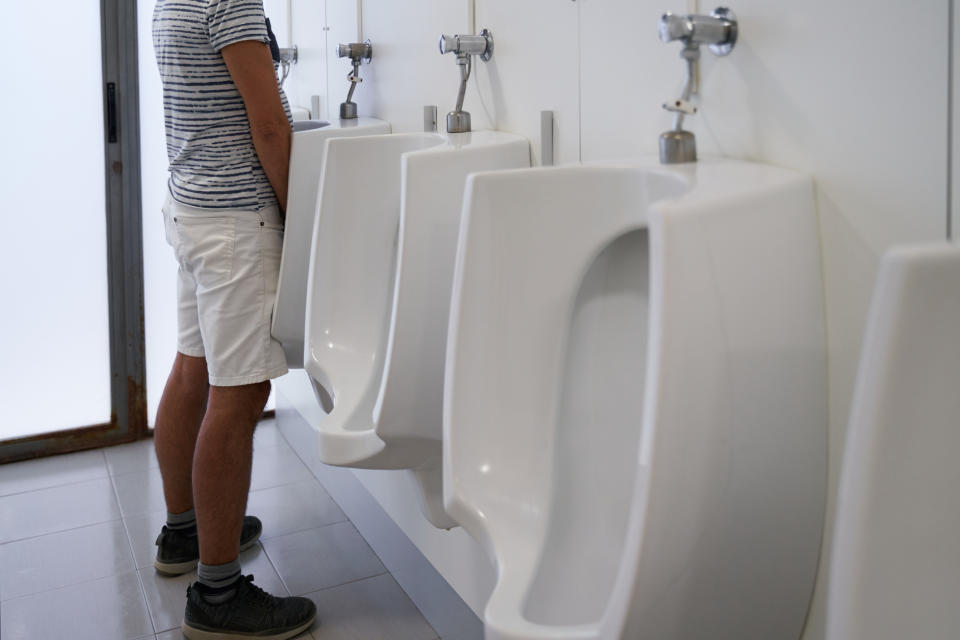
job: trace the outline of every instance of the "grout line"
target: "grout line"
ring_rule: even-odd
[[[284,537],[325,528],[346,523],[353,524],[351,520],[344,514],[345,519],[319,526],[313,526],[266,537],[261,536],[260,542],[276,540]]]
[[[12,598],[6,598],[1,601],[5,604],[16,601],[58,591],[75,588],[75,587],[135,572],[138,572],[138,568],[98,577],[85,579],[72,583],[38,591],[33,593],[20,595]]]
[[[102,454],[102,450],[99,450],[104,464],[104,469],[105,475],[76,480],[67,481],[57,484],[18,491],[10,493],[0,494],[0,500],[7,497],[40,491],[59,488],[67,486],[100,480],[110,477],[109,465],[106,462],[105,456]],[[32,462],[38,462],[53,459],[51,458],[36,458],[36,459],[17,462],[9,464],[28,464]],[[81,451],[73,453],[86,453],[86,451]],[[87,450],[91,452],[96,450]],[[68,456],[73,454],[64,454]]]
[[[293,594],[289,586],[268,552],[266,547],[263,544],[262,538],[258,542],[260,545],[263,553],[271,567],[274,571],[286,591],[288,596],[292,596]]]
[[[134,566],[142,600],[147,613],[148,620],[155,636],[157,631],[149,601],[147,596],[143,579],[137,561],[136,553],[127,523],[126,518],[123,514],[116,485],[113,481],[111,475],[111,485],[113,489],[118,508],[121,512],[121,522],[128,545],[128,549]]]
[[[69,486],[102,480],[109,480],[110,476],[108,475],[92,478],[77,481],[67,482],[60,484],[42,487],[0,495],[0,500],[9,497],[18,496],[43,491],[57,489]]]
[[[44,537],[77,531],[82,529],[105,525],[106,524],[117,522],[122,520],[122,517],[98,522],[90,523],[64,529],[16,539],[0,542],[0,547],[5,545],[17,543]]]
[[[376,574],[350,580],[337,585],[335,585],[312,591],[303,594],[299,597],[308,597],[313,594],[317,594],[344,586],[361,582],[386,575],[388,575],[396,581],[393,575],[389,571],[385,571]],[[409,596],[401,587],[401,591],[409,598]],[[421,611],[421,616],[423,615]],[[417,610],[419,612],[418,607]]]

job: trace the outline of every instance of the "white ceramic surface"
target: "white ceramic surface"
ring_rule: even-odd
[[[488,640],[722,638],[795,640],[801,633],[813,588],[824,516],[827,421],[826,351],[819,241],[811,180],[795,172],[742,162],[709,161],[668,169],[646,162],[631,166],[590,166],[478,174],[468,184],[455,276],[446,365],[443,454],[445,506],[449,514],[481,542],[498,567],[498,582],[484,613]]]
[[[295,123],[303,121],[310,121],[311,117],[310,111],[307,107],[295,106],[291,106],[291,114],[293,119]]]
[[[956,638],[960,629],[960,416],[960,262],[960,245],[940,244],[897,247],[886,254],[879,273],[862,352],[840,482],[830,575],[827,620],[827,640],[899,640],[905,638],[944,640]]]
[[[318,187],[323,168],[326,141],[333,138],[363,136],[390,133],[390,124],[370,117],[353,120],[337,120],[321,127],[311,124],[320,121],[299,121],[294,123],[294,133],[292,142],[285,231],[280,276],[271,330],[272,335],[283,344],[288,366],[292,368],[303,368],[304,325],[307,275],[310,253],[310,242],[317,206]]]
[[[416,469],[424,492],[435,496],[431,522],[445,520],[440,503],[440,441],[442,433],[442,386],[450,292],[466,175],[476,171],[529,166],[529,142],[518,136],[495,131],[445,136],[428,132],[330,140],[321,189],[319,210],[314,235],[307,299],[305,367],[329,415],[317,425],[321,460],[329,464],[367,468]]]

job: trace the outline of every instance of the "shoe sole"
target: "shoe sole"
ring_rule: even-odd
[[[157,572],[165,576],[172,577],[182,575],[196,569],[200,559],[194,559],[189,561],[177,563],[164,563],[156,558],[154,565]],[[239,547],[239,551],[242,552],[254,546],[258,541],[261,534],[259,533],[252,539]]]
[[[221,632],[204,630],[191,627],[184,621],[181,628],[183,635],[190,640],[234,640],[243,639],[270,640],[287,640],[296,636],[309,629],[314,623],[316,619],[316,613],[309,621],[293,629],[268,635],[257,635],[249,633],[222,631]]]

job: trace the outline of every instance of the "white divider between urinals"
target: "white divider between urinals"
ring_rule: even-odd
[[[388,447],[422,447],[425,456],[412,472],[419,491],[422,509],[430,522],[439,528],[450,529],[458,524],[444,512],[442,485],[442,425],[443,377],[453,276],[463,203],[464,188],[470,174],[490,170],[530,167],[529,142],[519,136],[497,132],[483,131],[449,135],[447,145],[405,154],[403,158],[403,189],[396,276],[386,357],[374,414],[375,431]]]
[[[898,640],[902,638],[945,640],[957,637],[960,617],[960,404],[960,245],[938,244],[895,247],[886,253],[880,268],[863,344],[839,485],[832,555],[829,571],[826,640]]]
[[[615,598],[603,621],[603,637],[637,639],[724,637],[764,640],[799,638],[805,623],[816,575],[825,510],[827,463],[826,337],[819,229],[811,179],[788,170],[734,161],[702,160],[692,170],[698,185],[685,197],[655,204],[651,212],[657,304],[661,311],[654,325],[651,379],[657,381],[647,420],[637,485],[646,487],[642,505],[630,525],[642,541],[625,559]]]
[[[288,366],[294,368],[303,368],[304,333],[307,279],[314,222],[318,206],[319,185],[325,159],[326,141],[334,138],[389,134],[391,130],[390,124],[381,120],[365,117],[352,120],[336,120],[330,123],[307,120],[295,122],[291,146],[290,169],[284,239],[277,293],[271,325],[271,333],[283,346]]]
[[[321,459],[328,464],[364,468],[409,469],[419,489],[424,515],[439,529],[457,525],[443,512],[441,459],[442,413],[442,373],[454,257],[465,182],[469,172],[529,165],[529,143],[518,136],[494,131],[442,136],[435,134],[400,134],[330,142],[321,188],[308,287],[305,363],[320,402],[330,409],[328,418],[317,426]]]
[[[548,541],[552,504],[557,498],[550,489],[563,469],[558,469],[554,451],[559,437],[553,426],[560,418],[560,373],[568,350],[564,342],[574,321],[569,313],[592,263],[617,240],[647,227],[645,202],[655,193],[657,198],[678,194],[689,186],[682,177],[653,175],[646,179],[638,171],[574,167],[545,171],[499,172],[474,176],[469,187],[459,245],[447,356],[444,411],[444,482],[447,511],[479,541],[498,568],[498,581],[483,614],[488,640],[569,639],[586,640],[599,638],[599,613],[593,622],[554,624],[532,620],[526,611]],[[576,575],[584,586],[583,601],[599,597],[592,576]],[[607,522],[580,522],[604,537],[613,527]],[[598,580],[612,582],[612,572]],[[580,549],[588,558],[596,550]]]
[[[399,450],[385,451],[385,445],[373,429],[373,411],[385,357],[392,290],[395,278],[397,232],[402,184],[401,158],[407,151],[444,143],[440,135],[418,133],[329,140],[326,161],[320,185],[319,207],[314,228],[306,300],[305,343],[304,364],[322,403],[324,394],[333,402],[327,417],[317,428],[321,459],[326,463],[341,466],[402,469],[414,466],[414,459]]]

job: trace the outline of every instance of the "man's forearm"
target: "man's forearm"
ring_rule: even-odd
[[[281,211],[286,212],[290,153],[292,137],[292,133],[288,122],[285,119],[282,123],[278,122],[262,125],[251,123],[251,132],[255,148],[262,167],[269,181],[275,192],[280,205]]]
[[[267,177],[276,194],[282,211],[286,211],[288,177],[292,132],[283,106],[271,55],[268,45],[256,40],[245,40],[224,47],[221,53],[233,81],[244,102],[256,153]]]

